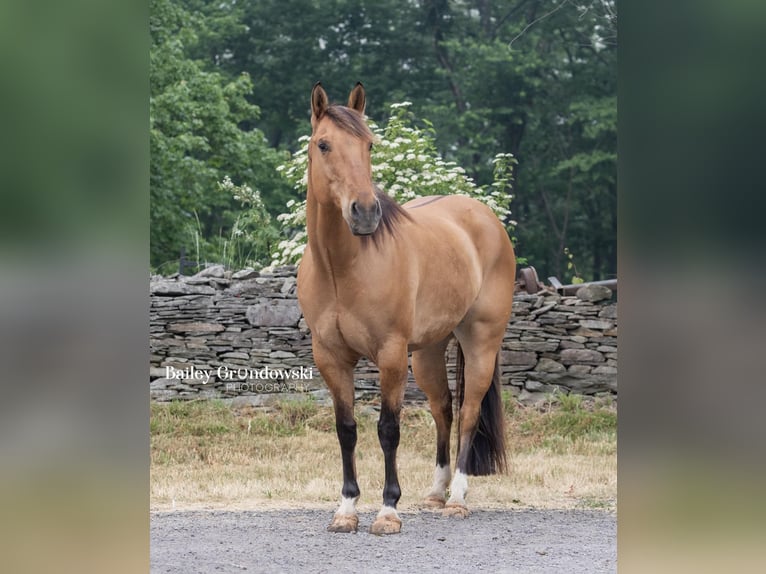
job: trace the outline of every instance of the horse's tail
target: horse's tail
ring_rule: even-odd
[[[492,382],[482,401],[479,418],[468,456],[466,474],[479,476],[505,472],[507,468],[505,446],[504,416],[501,392],[501,384],[498,352],[496,357]],[[457,347],[456,372],[456,385],[458,416],[458,458],[460,445],[461,421],[459,410],[462,406],[465,390],[465,364],[462,349],[458,342]]]

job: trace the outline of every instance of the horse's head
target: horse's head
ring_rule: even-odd
[[[327,94],[318,82],[311,92],[311,124],[313,130],[309,146],[309,187],[315,199],[322,205],[334,205],[340,210],[353,235],[371,235],[377,228],[383,212],[372,182],[371,153],[374,137],[364,120],[365,94],[362,84],[358,83],[350,94],[347,106],[330,105]]]

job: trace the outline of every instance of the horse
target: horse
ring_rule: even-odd
[[[311,332],[313,358],[331,394],[342,461],[343,479],[341,502],[327,529],[332,532],[357,532],[358,524],[356,505],[360,495],[355,464],[356,439],[354,369],[359,358],[367,357],[379,368],[381,405],[377,431],[384,458],[383,504],[369,530],[375,535],[400,533],[402,523],[396,509],[401,494],[395,458],[400,439],[400,416],[408,374],[408,352],[412,354],[414,380],[426,395],[436,427],[436,462],[432,486],[423,504],[448,516],[467,517],[467,476],[505,472],[506,462],[498,354],[511,313],[516,265],[514,251],[505,228],[489,208],[477,200],[460,195],[430,196],[399,205],[372,182],[371,153],[375,138],[365,121],[366,93],[360,82],[350,92],[347,105],[331,104],[320,82],[311,89],[311,137],[308,151],[306,221],[308,242],[297,272],[297,299]],[[448,384],[445,351],[452,337],[457,340],[458,447],[455,475],[451,475],[450,456],[453,398]]]

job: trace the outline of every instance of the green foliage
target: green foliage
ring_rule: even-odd
[[[514,43],[513,56],[531,63],[528,73],[538,81],[528,95],[533,96],[533,107],[528,106],[518,156],[523,166],[519,173],[518,188],[524,190],[517,204],[517,216],[523,223],[517,231],[523,248],[538,269],[548,269],[544,274],[562,276],[569,261],[563,252],[566,245],[578,254],[579,277],[597,280],[616,276],[616,30],[616,16],[613,3],[606,1],[567,5],[528,29]]]
[[[258,122],[272,146],[286,147],[295,152],[298,138],[309,130],[308,102],[311,87],[318,79],[329,89],[346,94],[358,79],[375,90],[368,103],[368,115],[381,118],[390,103],[427,94],[431,83],[418,84],[417,78],[424,79],[420,72],[432,73],[429,38],[417,29],[422,10],[416,2],[353,0],[335,0],[331,3],[312,0],[260,0],[256,2],[236,3],[244,28],[210,50],[212,59],[233,74],[246,70],[253,79],[263,113]]]
[[[571,284],[579,284],[584,283],[584,279],[580,276],[577,270],[574,260],[574,255],[569,251],[568,247],[564,247],[564,253],[567,258],[567,262],[566,266],[567,270],[572,272],[571,280]]]
[[[206,21],[198,15],[189,13],[173,0],[153,0],[150,27],[152,36],[150,88],[150,122],[151,264],[157,267],[177,259],[181,247],[199,254],[199,261],[224,261],[223,248],[245,220],[257,220],[260,225],[269,225],[262,213],[246,215],[242,204],[218,185],[228,177],[253,188],[285,189],[274,169],[283,156],[268,146],[262,133],[255,129],[241,129],[240,124],[257,119],[259,109],[246,100],[254,88],[247,73],[228,78],[218,71],[207,69],[204,63],[190,58],[189,54],[198,43],[199,34],[206,32]],[[268,246],[250,249],[251,255],[268,253]],[[262,207],[258,205],[244,205],[246,209]],[[259,234],[261,240],[269,234]]]
[[[417,128],[415,116],[409,111],[410,102],[391,104],[391,115],[385,127],[381,128],[372,122],[370,127],[379,140],[373,149],[372,160],[373,179],[381,186],[384,191],[401,203],[423,196],[436,195],[464,194],[484,202],[512,229],[516,222],[510,219],[511,186],[516,159],[510,154],[498,153],[492,161],[495,179],[490,185],[478,186],[472,178],[467,176],[464,169],[451,161],[445,161],[437,151],[434,138],[435,132],[431,123],[423,119],[426,128]],[[287,205],[290,212],[277,217],[291,237],[279,243],[273,255],[273,264],[294,263],[300,259],[306,244],[305,219],[306,202],[290,200]],[[303,147],[293,155],[291,161],[278,168],[294,187],[296,194],[306,196],[309,135],[301,138]]]
[[[246,185],[236,186],[227,175],[222,182],[217,183],[219,192],[239,202],[242,209],[235,214],[228,237],[220,236],[204,238],[201,225],[195,211],[195,226],[189,225],[188,229],[193,242],[196,261],[212,261],[220,263],[231,269],[241,269],[247,267],[258,267],[268,260],[271,245],[276,242],[279,236],[264,205],[259,192]]]
[[[616,276],[616,9],[613,0],[586,0],[552,3],[548,0],[426,0],[419,2],[336,0],[331,3],[310,0],[242,2],[199,0],[152,0],[152,115],[179,110],[168,131],[163,125],[160,138],[152,131],[152,154],[160,160],[152,168],[152,265],[177,256],[178,245],[189,244],[197,212],[203,237],[229,237],[241,205],[217,192],[217,184],[227,175],[238,184],[259,190],[267,210],[275,217],[290,199],[298,202],[301,197],[275,173],[277,150],[300,151],[299,135],[309,132],[309,95],[312,83],[320,79],[337,102],[360,79],[368,89],[368,116],[384,122],[393,102],[410,101],[415,116],[429,118],[438,131],[423,130],[444,162],[455,162],[479,188],[500,181],[492,160],[501,149],[520,161],[515,173],[514,242],[519,260],[528,259],[542,276],[563,276],[568,262],[565,246],[577,254],[578,277],[600,279]],[[228,117],[239,132],[263,134],[267,140],[243,144],[239,134],[220,129]],[[281,249],[280,258],[294,260],[301,254]],[[231,86],[225,95],[216,96],[216,87]],[[420,169],[403,161],[402,169]],[[194,116],[204,125],[193,125]]]

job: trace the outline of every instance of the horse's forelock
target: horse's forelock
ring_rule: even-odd
[[[374,137],[368,126],[362,114],[345,106],[334,104],[328,107],[324,114],[332,120],[335,125],[361,139],[372,140]]]

